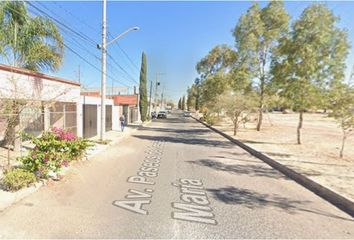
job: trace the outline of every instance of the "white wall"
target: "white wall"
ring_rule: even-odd
[[[79,102],[80,96],[80,86],[67,83],[30,76],[28,76],[23,74],[8,72],[0,69],[0,98],[12,98],[23,99],[58,102],[56,101],[65,102]]]
[[[113,104],[112,113],[112,130],[119,131],[120,129],[120,120],[119,120],[121,113],[120,109],[122,109],[118,106],[114,106]]]
[[[80,114],[78,113],[80,125],[80,133],[82,137],[83,133],[83,113],[82,108],[83,110],[83,104],[96,105],[97,105],[97,131],[98,135],[100,133],[101,119],[101,98],[99,97],[85,96],[81,96],[80,99],[80,105],[81,107]],[[115,130],[119,130],[119,108],[118,106],[114,106],[113,99],[107,99],[106,97],[106,105],[108,105],[112,106],[112,129]]]
[[[77,104],[77,116],[76,114],[77,118],[77,136],[79,137],[83,137],[83,104],[81,102],[81,98],[79,104]]]
[[[100,97],[84,96],[80,96],[80,103],[83,104],[102,105],[101,104],[101,99]],[[105,101],[106,105],[113,105],[113,99],[107,99],[107,97]]]
[[[82,110],[80,102],[80,85],[69,81],[48,76],[34,73],[27,70],[20,69],[14,70],[20,72],[18,73],[0,69],[0,98],[33,100],[37,101],[56,102],[65,102],[76,103],[77,109],[77,135],[82,137],[82,122],[80,117],[80,113],[82,116]],[[45,109],[45,130],[49,130],[49,115],[48,108]],[[5,68],[12,69],[8,66],[5,66]]]

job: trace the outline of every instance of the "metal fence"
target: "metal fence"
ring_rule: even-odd
[[[18,117],[18,124],[16,127],[16,131],[20,131],[31,134],[35,136],[40,136],[44,131],[54,127],[61,128],[72,132],[76,134],[77,132],[77,113],[76,104],[72,103],[57,103],[48,108],[40,107],[35,108],[31,107],[22,110],[20,114],[17,115],[13,114],[0,114],[0,170],[9,165],[8,154],[10,153],[11,157],[10,161],[10,165],[16,164],[16,157],[23,155],[25,151],[31,147],[28,142],[22,142],[20,138],[17,142],[19,147],[15,149],[14,146],[6,146],[2,143],[4,139],[9,120],[14,117]],[[9,153],[8,147],[12,149]],[[18,151],[12,151],[14,150],[20,150]]]

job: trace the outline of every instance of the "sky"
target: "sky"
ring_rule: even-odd
[[[192,2],[187,1],[179,2],[149,2],[107,1],[107,25],[109,33],[108,40],[133,26],[138,26],[140,30],[129,33],[106,49],[111,57],[107,57],[107,86],[127,86],[131,94],[134,86],[138,86],[142,52],[146,52],[148,67],[148,81],[156,81],[156,75],[161,84],[158,90],[160,94],[163,89],[165,96],[176,101],[183,95],[198,75],[195,69],[196,63],[210,51],[215,45],[222,44],[234,46],[234,39],[231,32],[240,16],[245,13],[252,3],[247,1],[223,2],[200,1]],[[66,48],[62,66],[57,72],[48,74],[72,80],[78,81],[78,70],[80,65],[80,75],[81,83],[86,87],[100,87],[101,75],[100,51],[96,47],[96,43],[102,43],[102,1],[63,1],[59,2],[43,1],[31,3],[37,7],[29,6],[30,13],[37,15],[45,13],[59,21],[65,44],[82,57],[80,58]],[[340,19],[339,26],[347,29],[350,43],[354,44],[354,2],[331,2],[325,2]],[[292,21],[296,20],[305,8],[313,2],[307,1],[284,2]],[[347,61],[349,71],[354,62],[354,54],[352,49]],[[69,27],[82,37],[69,31],[65,26]],[[260,2],[260,6],[265,6],[268,2]]]

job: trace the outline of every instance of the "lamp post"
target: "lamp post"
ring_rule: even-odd
[[[124,36],[130,32],[139,30],[139,27],[132,27],[120,34],[116,37],[107,43],[106,28],[107,28],[106,23],[106,0],[103,0],[102,24],[102,45],[97,44],[97,48],[102,50],[102,56],[101,87],[101,121],[100,136],[100,140],[104,140],[105,128],[106,110],[105,106],[106,86],[106,55],[107,51],[106,50],[107,46],[108,46],[120,38]]]

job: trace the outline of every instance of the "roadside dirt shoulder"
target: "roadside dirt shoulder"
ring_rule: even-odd
[[[296,144],[296,131],[298,114],[289,114],[273,113],[271,114],[266,114],[262,130],[258,133],[255,129],[255,123],[247,123],[245,127],[240,128],[235,138],[276,160],[292,169],[301,173],[320,184],[354,201],[354,136],[347,139],[346,146],[343,159],[338,157],[341,143],[341,130],[333,119],[329,118],[323,114],[305,114],[304,124],[302,132],[303,145]],[[231,136],[233,135],[232,122],[225,121],[213,126]]]

